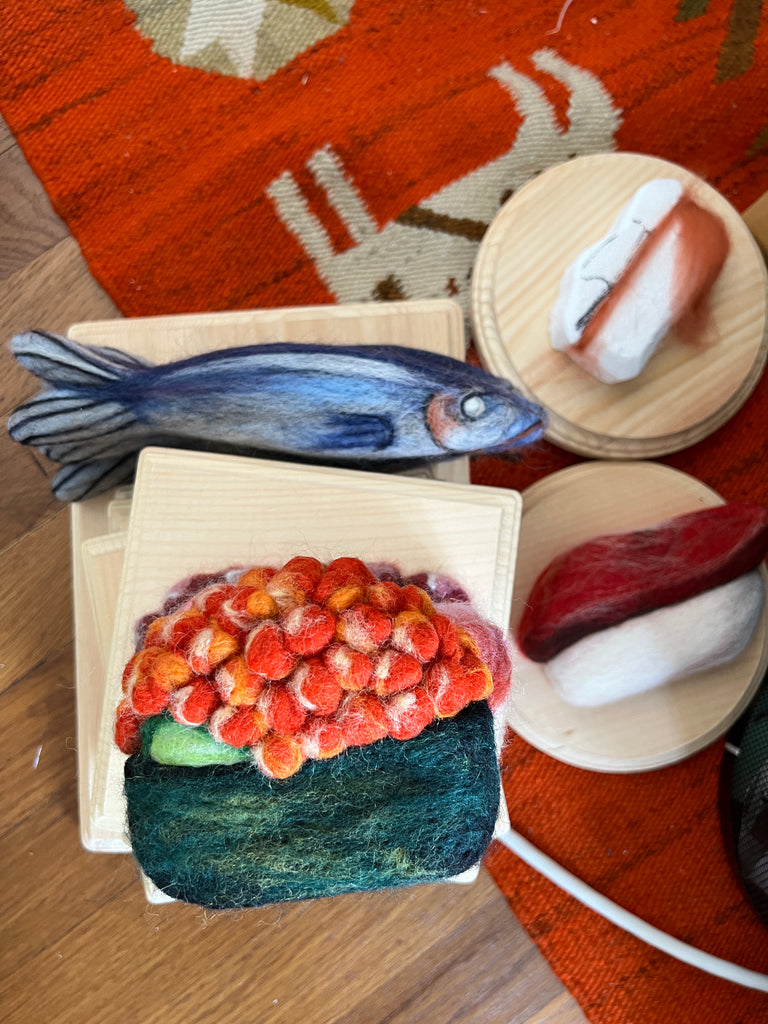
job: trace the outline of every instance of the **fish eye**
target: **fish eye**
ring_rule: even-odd
[[[464,417],[471,420],[476,420],[486,412],[486,404],[482,396],[476,393],[473,393],[466,396],[461,403],[461,412]]]

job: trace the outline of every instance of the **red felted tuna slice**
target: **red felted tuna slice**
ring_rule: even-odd
[[[684,600],[730,581],[757,566],[768,553],[768,509],[758,505],[734,503],[685,514],[648,529],[597,537],[555,558],[538,577],[528,597],[516,638],[523,653],[534,661],[545,662],[586,635],[649,611]]]

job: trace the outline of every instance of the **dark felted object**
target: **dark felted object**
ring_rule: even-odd
[[[478,862],[490,842],[498,810],[500,790],[491,712],[485,700],[468,705],[456,718],[435,721],[416,738],[403,742],[387,738],[368,746],[351,748],[336,758],[309,762],[296,774],[282,781],[270,780],[250,763],[200,768],[160,765],[146,757],[148,743],[125,763],[125,785],[131,843],[136,859],[153,882],[170,896],[214,908],[234,908],[439,881],[460,873]]]

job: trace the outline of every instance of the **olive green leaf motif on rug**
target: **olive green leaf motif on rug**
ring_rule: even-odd
[[[732,0],[727,37],[723,41],[719,54],[716,81],[721,82],[737,77],[750,69],[753,64],[755,55],[755,41],[758,35],[763,5],[763,0]],[[704,15],[710,10],[713,0],[680,0],[675,20],[682,22],[689,21]]]
[[[174,63],[243,78],[264,80],[304,50],[337,31],[348,23],[354,0],[126,0],[127,6],[136,14],[138,31],[151,40],[156,52]]]

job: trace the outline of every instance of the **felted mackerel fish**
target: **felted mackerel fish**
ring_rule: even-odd
[[[64,465],[52,482],[57,498],[73,501],[96,495],[130,478],[138,450],[147,445],[214,448],[244,454],[261,454],[363,468],[395,469],[477,452],[508,452],[542,436],[544,413],[506,382],[474,366],[438,354],[396,346],[341,346],[277,343],[214,351],[163,365],[155,365],[115,349],[86,346],[42,332],[24,332],[13,339],[10,346],[19,363],[49,386],[17,409],[7,423],[12,439],[35,446],[47,457]]]

